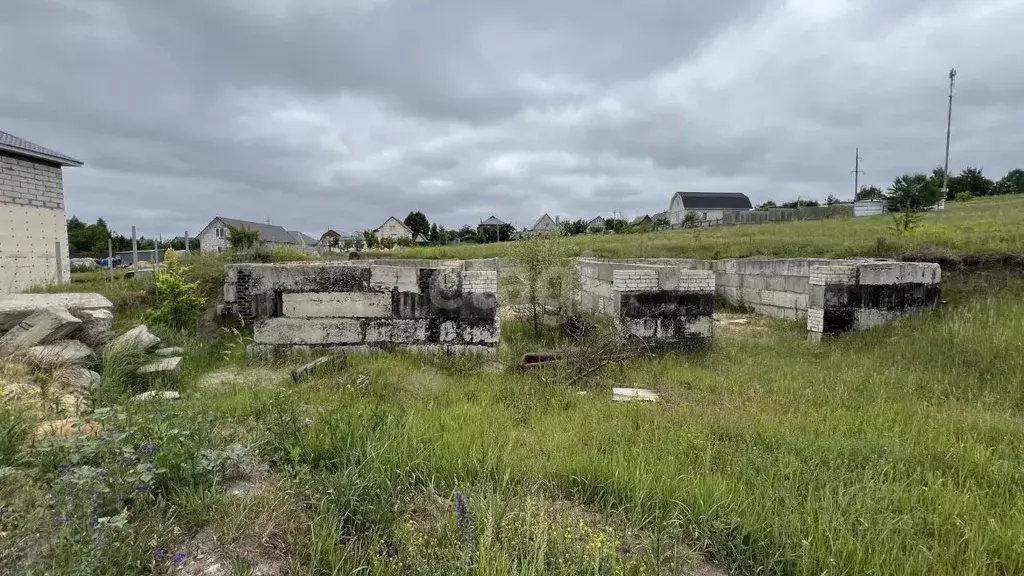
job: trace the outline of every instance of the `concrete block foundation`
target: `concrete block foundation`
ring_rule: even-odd
[[[249,349],[250,356],[263,358],[274,356],[282,351],[303,352],[321,348],[443,350],[449,352],[493,351],[499,340],[500,331],[497,309],[498,274],[495,267],[455,261],[396,261],[392,260],[271,264],[235,264],[226,266],[225,310],[254,323],[254,340]]]

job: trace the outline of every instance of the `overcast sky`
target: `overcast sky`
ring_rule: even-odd
[[[928,171],[943,161],[949,67],[958,68],[950,169],[979,165],[994,179],[1024,162],[1024,1],[1004,0],[4,0],[0,17],[0,129],[83,160],[85,167],[64,169],[67,213],[91,221],[101,216],[123,233],[134,223],[143,235],[196,233],[216,215],[276,223],[317,236],[329,227],[345,232],[376,227],[390,214],[401,218],[414,209],[447,226],[476,223],[491,214],[525,227],[544,212],[572,218],[623,213],[628,217],[665,209],[674,190],[746,192],[753,201],[852,196],[854,148],[864,157],[862,183],[884,186],[904,171]]]

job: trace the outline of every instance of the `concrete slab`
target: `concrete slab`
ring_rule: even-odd
[[[281,317],[268,319],[257,322],[254,328],[254,343],[261,344],[290,345],[321,345],[362,343],[364,337],[362,323],[356,319],[290,318]]]
[[[22,350],[35,346],[52,342],[63,338],[82,325],[82,321],[72,315],[64,308],[51,307],[37,310],[12,328],[0,338],[0,351],[15,351]]]
[[[69,336],[93,347],[99,346],[106,342],[112,335],[114,316],[111,310],[100,308],[102,309],[87,309],[76,312],[72,311],[73,315],[82,320],[82,326]]]
[[[109,299],[97,293],[56,293],[54,294],[11,294],[0,296],[0,332],[8,331],[37,310],[50,307],[62,308],[77,316],[80,311],[103,309],[110,311],[114,308]]]
[[[160,339],[156,336],[150,333],[148,327],[144,325],[140,325],[113,339],[107,346],[112,349],[120,349],[146,351],[150,350],[156,347],[160,344]]]
[[[180,373],[183,361],[181,357],[172,357],[168,358],[163,358],[143,365],[137,370],[137,374],[142,375],[153,375],[157,374],[176,375]]]
[[[167,347],[155,350],[154,354],[159,357],[165,357],[182,356],[184,353],[184,349],[180,347]]]
[[[137,395],[132,399],[135,401],[142,401],[163,400],[167,401],[180,400],[181,396],[179,392],[173,391],[165,391],[151,390]]]
[[[59,340],[49,344],[28,348],[24,353],[26,358],[38,365],[52,367],[74,364],[82,364],[94,357],[94,352],[88,345],[76,340]]]
[[[324,293],[287,293],[282,295],[283,316],[294,318],[369,318],[390,316],[392,311],[392,298],[390,293],[382,292],[326,292]]]
[[[613,401],[642,401],[655,402],[659,400],[658,394],[651,390],[639,388],[615,387],[613,390]]]

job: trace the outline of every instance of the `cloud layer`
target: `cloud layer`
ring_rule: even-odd
[[[754,201],[851,196],[854,147],[864,158],[862,183],[884,185],[900,172],[929,170],[943,161],[948,68],[959,68],[950,167],[981,166],[992,178],[1024,163],[1024,115],[1013,113],[1024,96],[1024,76],[1015,71],[1024,54],[1018,36],[1024,5],[1014,0],[664,1],[346,0],[12,0],[0,22],[0,128],[84,160],[86,167],[65,170],[68,214],[91,220],[101,216],[122,232],[134,223],[145,235],[196,233],[215,215],[274,222],[318,236],[329,226],[345,232],[375,227],[388,217],[419,210],[448,227],[474,223],[492,214],[526,227],[544,211],[572,218],[663,211],[674,190],[745,191]]]

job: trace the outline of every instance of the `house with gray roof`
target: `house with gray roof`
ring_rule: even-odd
[[[699,220],[710,223],[714,223],[723,219],[725,212],[750,211],[752,207],[750,200],[745,194],[739,193],[707,192],[676,192],[671,199],[668,214],[669,224],[674,227],[682,226],[687,214],[693,212]]]
[[[260,243],[288,245],[304,249],[316,244],[317,240],[297,231],[288,231],[282,226],[265,223],[254,222],[217,216],[196,236],[200,242],[200,252],[223,252],[228,250],[230,246],[228,240],[231,228],[242,228],[253,229],[258,232]]]
[[[81,161],[0,130],[0,294],[23,291],[35,285],[70,282],[70,266],[63,185],[62,168],[82,166]]]

